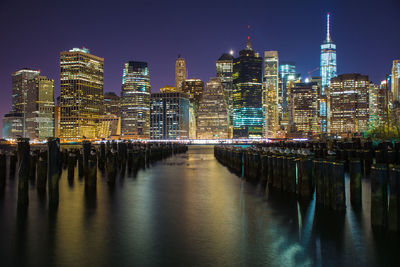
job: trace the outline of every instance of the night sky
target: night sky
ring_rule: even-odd
[[[299,71],[304,79],[309,71],[319,66],[320,46],[325,37],[325,16],[328,11],[332,13],[331,36],[337,46],[338,66],[338,74],[356,72],[369,75],[372,82],[380,82],[391,69],[392,59],[400,59],[400,38],[399,29],[400,0],[359,1],[327,0],[243,1],[206,0],[198,1],[117,1],[61,1],[28,1],[0,0],[0,92],[0,118],[11,109],[11,73],[23,67],[40,69],[42,74],[55,80],[56,95],[59,95],[59,53],[72,48],[85,46],[95,55],[105,58],[105,83],[104,90],[120,93],[123,63],[130,60],[147,61],[150,69],[152,91],[156,93],[163,85],[174,85],[174,66],[178,53],[186,59],[189,77],[196,77],[206,81],[215,75],[215,62],[221,54],[233,49],[235,54],[244,47],[249,31],[247,25],[251,25],[250,34],[254,49],[261,54],[265,50],[278,50],[280,61],[295,61]]]

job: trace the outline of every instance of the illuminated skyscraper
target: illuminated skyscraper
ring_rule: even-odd
[[[13,72],[12,77],[12,113],[20,113],[22,116],[22,128],[23,128],[21,137],[22,136],[27,138],[25,114],[26,116],[26,108],[28,101],[27,95],[28,93],[28,86],[29,82],[33,80],[40,75],[40,70],[33,70],[26,68]],[[9,118],[15,117],[14,115]]]
[[[148,67],[146,62],[129,61],[124,65],[121,97],[121,134],[123,138],[142,139],[146,139],[150,138],[150,88],[150,79]]]
[[[326,87],[329,87],[331,79],[332,78],[337,76],[337,69],[336,50],[336,46],[333,42],[330,35],[330,12],[327,15],[327,32],[326,39],[321,46],[321,54],[320,71],[320,75],[322,79],[322,83],[321,94],[324,95]]]
[[[189,107],[190,103],[186,94],[174,92],[173,93],[155,93],[151,95],[151,114],[150,137],[151,139],[160,140],[189,139]]]
[[[296,130],[300,132],[304,135],[313,135],[319,133],[318,114],[318,97],[319,87],[318,83],[314,82],[308,83],[294,83],[290,85],[289,91],[288,108],[289,118],[289,122]]]
[[[220,78],[210,78],[210,81],[206,85],[202,99],[199,106],[197,124],[197,139],[224,139],[228,138],[228,112],[227,105],[225,99],[224,89],[221,82]]]
[[[293,62],[282,62],[279,66],[279,84],[278,99],[280,100],[281,104],[281,112],[285,114],[287,106],[288,90],[288,82],[296,81],[300,79],[300,74],[296,74],[296,64]]]
[[[344,136],[350,136],[353,134],[360,134],[367,130],[369,115],[369,79],[367,75],[353,74],[344,74],[331,79],[331,83],[328,96],[328,100],[330,105],[330,116],[329,118],[330,122],[329,133]]]
[[[194,78],[190,78],[192,79],[187,79],[183,81],[182,86],[182,91],[186,94],[188,95],[190,102],[194,104],[195,108],[195,111],[197,111],[198,105],[202,98],[204,89],[204,83],[202,80]]]
[[[393,100],[396,101],[400,101],[400,60],[395,60],[393,61],[392,72],[391,80],[392,82],[392,86]]]
[[[45,140],[49,137],[54,137],[54,80],[48,78],[44,76],[37,76],[35,79],[30,81],[28,85],[27,99],[29,99],[26,106],[26,112],[25,116],[26,124],[26,133],[28,138],[33,139]]]
[[[119,96],[113,92],[106,92],[104,95],[104,107],[105,115],[113,115],[120,116],[120,108],[121,110],[120,103],[120,96]]]
[[[60,123],[60,137],[66,139],[96,138],[97,134],[98,118],[102,115],[104,102],[103,98],[104,78],[104,59],[90,54],[89,50],[85,48],[74,48],[68,51],[61,52],[60,59],[60,90],[61,88],[60,101],[61,114]]]
[[[187,77],[187,72],[185,59],[178,55],[178,57],[176,61],[175,70],[175,82],[176,82],[175,86],[178,92],[181,91],[183,82]]]
[[[263,134],[263,118],[262,95],[262,59],[253,49],[250,40],[248,40],[244,49],[239,52],[239,57],[234,59],[233,68],[233,138],[261,138]]]
[[[233,128],[232,125],[233,116],[232,109],[233,105],[232,100],[232,89],[233,83],[232,85],[233,62],[233,55],[232,57],[233,51],[229,54],[225,53],[216,61],[216,77],[220,78],[224,93],[228,109],[228,119],[229,133],[229,137],[232,137]]]
[[[279,114],[282,114],[282,97],[279,97],[279,90],[278,86],[279,82],[278,70],[279,66],[278,51],[264,51],[264,68],[263,91],[263,106],[265,118],[264,123],[264,137],[271,138],[276,137],[277,130],[279,129]]]

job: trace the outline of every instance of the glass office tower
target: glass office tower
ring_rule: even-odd
[[[146,139],[150,138],[150,98],[151,92],[149,70],[146,62],[130,61],[124,64],[121,98],[121,137],[127,139]]]
[[[262,59],[253,49],[249,39],[244,49],[239,52],[239,57],[234,59],[233,66],[233,138],[261,138],[263,134],[263,119],[262,96]]]

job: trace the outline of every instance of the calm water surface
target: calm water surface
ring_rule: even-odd
[[[348,202],[345,216],[317,210],[314,202],[300,203],[294,199],[275,194],[266,195],[263,188],[245,182],[215,160],[212,146],[190,146],[187,154],[181,154],[153,164],[149,169],[141,170],[135,175],[128,175],[118,179],[114,187],[109,186],[104,178],[99,174],[96,193],[85,192],[83,180],[75,179],[72,183],[68,182],[65,170],[60,180],[60,202],[57,210],[49,210],[46,196],[40,196],[32,184],[30,191],[30,202],[27,210],[17,211],[17,179],[7,180],[6,189],[0,199],[0,246],[1,266],[17,265],[25,266],[220,266],[400,266],[400,243],[398,237],[373,233],[370,226],[369,209],[369,182],[363,181],[363,207],[361,212],[354,211]]]

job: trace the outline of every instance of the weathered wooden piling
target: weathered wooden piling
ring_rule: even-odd
[[[349,163],[350,188],[350,198],[351,204],[355,207],[360,207],[362,202],[361,180],[362,175],[361,172],[361,161],[358,159],[351,159]]]
[[[28,191],[29,187],[28,181],[29,177],[30,152],[29,139],[25,138],[20,138],[17,142],[18,161],[17,165],[18,181],[18,206],[27,206],[29,202],[29,195]]]
[[[30,151],[29,168],[29,179],[34,183],[36,179],[36,169],[37,159],[37,155],[36,151]]]
[[[1,151],[0,154],[0,189],[2,193],[5,187],[6,181],[6,169],[7,171],[6,164],[6,154]]]
[[[335,161],[333,162],[332,163],[332,170],[333,184],[331,185],[332,191],[331,190],[332,196],[332,203],[331,207],[335,210],[336,210],[340,211],[346,209],[345,192],[344,174],[345,168],[345,162],[343,161]]]
[[[54,208],[58,207],[59,197],[59,176],[60,170],[59,172],[60,166],[60,139],[56,138],[48,138],[48,150],[47,154],[48,158],[47,163],[48,189],[49,203],[49,207]]]
[[[88,188],[96,188],[97,178],[97,158],[95,150],[91,150],[89,155],[87,168],[85,179],[85,187]]]
[[[330,161],[326,159],[324,160],[323,161],[323,173],[324,193],[324,206],[328,208],[331,207],[331,184],[333,179],[332,176],[332,166]]]
[[[312,196],[313,192],[312,181],[312,177],[313,161],[308,157],[304,157],[306,158],[301,158],[299,162],[299,169],[298,188],[299,196],[303,198],[310,199]]]
[[[389,199],[388,222],[388,230],[394,232],[400,232],[400,165],[396,165],[391,168],[390,167],[389,176],[389,186],[390,190]]]
[[[101,142],[100,145],[100,153],[98,163],[99,169],[103,171],[105,167],[106,161],[106,147],[104,142]]]
[[[371,170],[371,220],[372,226],[376,228],[385,229],[387,224],[387,164],[373,164]]]
[[[10,155],[9,166],[10,164],[9,168],[10,178],[14,178],[16,170],[17,156],[17,151],[15,150],[13,150]]]
[[[118,160],[117,150],[116,152],[114,149],[110,149],[112,150],[108,153],[106,165],[107,173],[107,182],[111,184],[114,184],[115,182],[117,170]]]

